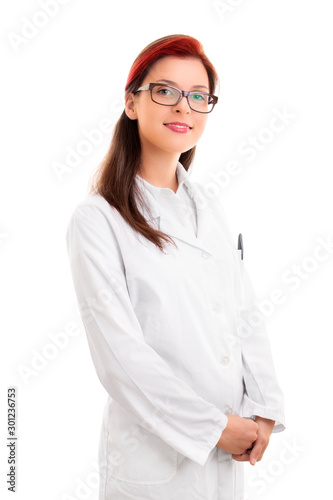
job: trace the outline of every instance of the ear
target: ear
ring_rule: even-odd
[[[137,119],[136,104],[135,99],[135,95],[132,93],[127,93],[129,94],[125,95],[125,112],[129,119],[133,120]]]

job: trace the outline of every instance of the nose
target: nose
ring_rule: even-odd
[[[187,112],[191,112],[191,108],[189,106],[188,101],[186,96],[182,96],[182,97],[178,103],[178,104],[175,105],[175,110],[178,112],[184,111]]]

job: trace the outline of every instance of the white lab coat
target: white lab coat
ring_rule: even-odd
[[[254,308],[254,293],[240,253],[226,223],[219,198],[207,198],[200,183],[193,182],[185,170],[190,196],[196,201],[198,230],[197,237],[172,218],[146,189],[146,197],[151,212],[142,210],[150,224],[171,236],[179,248],[167,245],[165,255],[152,243],[133,230],[113,207],[99,194],[89,195],[78,204],[70,219],[66,236],[72,276],[93,362],[98,376],[108,394],[103,419],[99,444],[100,500],[241,500],[243,496],[243,475],[245,464],[234,460],[216,445],[227,422],[227,414],[233,413],[248,417],[257,415],[275,420],[274,433],[284,429],[283,395],[276,379],[269,342],[264,325],[249,328],[243,318]]]

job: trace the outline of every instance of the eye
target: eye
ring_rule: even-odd
[[[156,93],[158,93],[158,94],[167,96],[169,95],[173,95],[173,93],[170,88],[164,87],[156,87]]]
[[[206,96],[200,93],[195,93],[197,94],[192,94],[192,98],[197,101],[204,101],[206,100]]]

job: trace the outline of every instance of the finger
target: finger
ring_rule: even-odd
[[[263,452],[264,451],[263,448],[262,444],[257,442],[254,446],[250,453],[250,457],[249,460],[252,466],[253,465],[254,466],[257,461],[261,460]]]
[[[249,461],[250,457],[250,454],[248,453],[243,453],[243,454],[236,455],[238,454],[232,454],[232,458],[237,461],[243,462],[245,461]]]
[[[262,446],[261,451],[257,459],[257,461],[260,461],[263,457],[265,451],[268,445],[268,443],[263,445]]]

